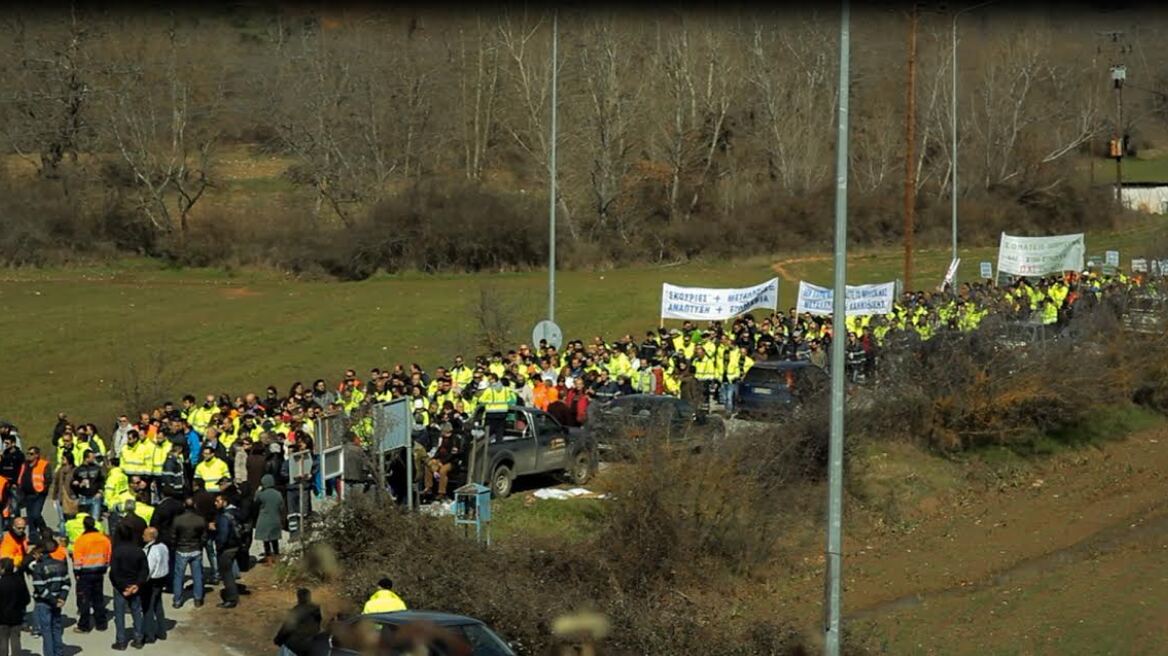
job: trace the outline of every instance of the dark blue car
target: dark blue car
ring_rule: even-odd
[[[755,363],[745,376],[739,387],[736,406],[738,417],[763,420],[771,419],[789,412],[796,406],[807,401],[826,390],[829,383],[828,372],[806,361],[761,361]]]
[[[407,610],[398,612],[368,614],[351,618],[334,627],[332,635],[322,634],[319,638],[326,644],[319,652],[334,656],[360,656],[367,653],[366,649],[383,649],[393,644],[395,634],[404,627],[414,625],[430,625],[469,647],[471,656],[516,656],[512,648],[482,622],[470,617],[439,612]]]

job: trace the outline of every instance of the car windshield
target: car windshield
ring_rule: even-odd
[[[511,648],[483,624],[475,623],[449,625],[442,627],[466,641],[471,648],[471,656],[515,656]],[[392,642],[392,636],[402,627],[392,624],[381,625],[381,641],[383,645]]]
[[[483,625],[477,624],[465,624],[454,627],[466,640],[471,647],[473,656],[513,656],[512,650],[500,639]]]
[[[747,372],[744,380],[744,384],[751,385],[779,385],[783,384],[790,385],[794,374],[794,369],[781,370],[754,367]]]

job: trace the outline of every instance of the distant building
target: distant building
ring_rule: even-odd
[[[1129,182],[1122,185],[1122,201],[1125,207],[1138,211],[1146,213],[1163,215],[1168,214],[1168,182]]]

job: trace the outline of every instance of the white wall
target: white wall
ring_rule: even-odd
[[[1123,187],[1122,192],[1122,197],[1125,207],[1143,212],[1155,214],[1168,214],[1168,185],[1155,187]]]

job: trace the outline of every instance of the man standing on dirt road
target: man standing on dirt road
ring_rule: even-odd
[[[301,588],[296,591],[297,604],[289,610],[282,625],[273,641],[279,648],[278,656],[308,656],[312,651],[312,640],[320,631],[322,616],[319,606],[312,603],[310,590]]]
[[[215,542],[217,557],[217,567],[219,578],[222,583],[221,600],[217,607],[228,609],[238,606],[239,594],[233,565],[242,542],[238,526],[239,520],[235,507],[224,494],[218,494],[215,498],[215,505],[218,512],[215,522],[216,531]]]
[[[52,479],[52,467],[43,459],[39,448],[34,446],[28,449],[27,458],[20,470],[17,480],[17,487],[21,496],[20,507],[26,512],[29,528],[29,534],[32,540],[39,541],[48,536],[47,527],[43,518],[43,512]]]

